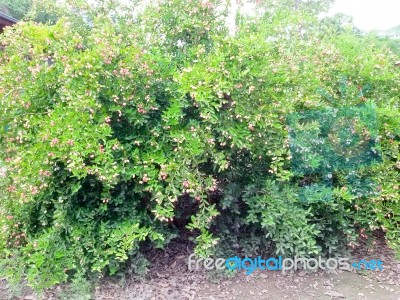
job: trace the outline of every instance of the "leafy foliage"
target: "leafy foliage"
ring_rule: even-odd
[[[7,172],[0,182],[0,247],[3,260],[2,274],[15,281],[27,279],[30,285],[40,289],[74,278],[114,274],[125,269],[130,260],[138,273],[145,272],[147,264],[141,250],[145,247],[164,247],[177,233],[178,220],[194,233],[197,255],[206,256],[235,251],[245,253],[275,252],[286,256],[323,254],[328,256],[343,251],[356,242],[358,232],[384,228],[393,247],[399,247],[399,143],[400,139],[399,100],[400,73],[393,66],[394,55],[390,50],[369,42],[372,37],[361,37],[348,30],[328,30],[329,22],[319,25],[317,14],[330,1],[308,1],[291,11],[290,2],[267,11],[262,4],[256,17],[238,15],[236,32],[231,36],[225,22],[228,4],[221,1],[164,0],[140,8],[136,14],[126,15],[130,8],[102,0],[92,9],[85,4],[75,13],[79,6],[60,8],[54,13],[60,17],[54,26],[24,21],[6,31],[0,41],[5,50],[0,52],[1,148],[0,158]],[[346,187],[355,180],[342,170],[332,171],[332,201],[301,201],[298,175],[293,170],[286,116],[305,110],[320,111],[328,107],[356,106],[368,101],[376,106],[382,152],[382,162],[359,171],[360,175],[374,179],[381,192],[368,196],[351,193]],[[343,98],[343,84],[348,87]]]
[[[2,10],[6,13],[19,20],[30,17],[37,22],[47,23],[48,22],[55,22],[56,19],[54,14],[50,13],[46,8],[41,1],[33,0],[0,0],[0,11]]]

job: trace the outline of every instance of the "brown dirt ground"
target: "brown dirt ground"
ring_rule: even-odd
[[[98,282],[94,288],[94,300],[153,300],[227,299],[245,300],[266,299],[359,299],[371,299],[378,300],[389,299],[400,300],[400,262],[394,258],[393,252],[387,247],[382,238],[371,248],[367,249],[365,241],[354,252],[354,258],[381,259],[384,263],[384,271],[365,271],[351,272],[343,271],[327,272],[321,271],[309,273],[304,271],[288,274],[273,271],[255,272],[248,276],[241,272],[230,278],[222,278],[203,270],[189,271],[187,267],[187,259],[193,249],[186,243],[173,243],[165,250],[151,253],[150,258],[152,265],[146,279],[140,279],[132,277],[125,277],[123,281],[115,278],[105,278]],[[43,299],[50,300],[60,299],[59,294],[64,288],[58,287],[44,294]],[[14,299],[34,300],[39,299],[27,291],[23,296]],[[0,285],[0,300],[8,299],[6,289]],[[72,297],[67,300],[84,300],[84,298],[76,298]]]

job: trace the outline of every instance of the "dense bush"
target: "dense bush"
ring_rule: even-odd
[[[143,272],[147,265],[140,247],[163,247],[179,233],[175,228],[184,225],[194,232],[197,255],[255,254],[267,252],[285,255],[338,255],[357,242],[358,233],[365,234],[380,227],[387,231],[386,236],[393,247],[399,247],[399,215],[400,127],[399,100],[400,73],[392,66],[397,57],[386,48],[374,43],[374,37],[357,35],[351,29],[335,30],[329,22],[319,25],[317,14],[325,5],[324,1],[307,2],[293,11],[290,0],[278,6],[259,4],[260,12],[255,18],[238,15],[236,32],[232,36],[225,24],[227,9],[224,2],[209,1],[173,0],[150,5],[133,16],[124,13],[130,9],[102,3],[92,9],[57,10],[59,21],[54,26],[23,22],[7,30],[0,40],[3,50],[0,54],[1,140],[1,161],[6,169],[0,192],[2,275],[16,282],[26,278],[31,286],[39,289],[65,281],[74,276],[95,276],[124,270],[131,260],[134,271]],[[345,170],[333,170],[332,201],[301,201],[301,183],[308,180],[306,175],[293,173],[286,116],[295,112],[366,104],[376,107],[383,161],[359,171],[376,183],[379,192],[368,196],[352,193]]]

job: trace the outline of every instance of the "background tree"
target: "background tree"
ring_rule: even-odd
[[[56,19],[54,15],[50,12],[46,11],[45,6],[41,5],[41,1],[29,0],[0,0],[0,8],[5,12],[11,16],[19,20],[29,17],[29,14],[34,14],[33,19],[38,22],[47,23],[47,22],[54,23]]]

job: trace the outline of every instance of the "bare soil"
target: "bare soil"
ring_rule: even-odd
[[[283,274],[278,271],[258,271],[248,276],[240,271],[229,278],[219,276],[215,273],[208,273],[203,270],[189,271],[187,265],[188,256],[192,253],[192,247],[185,243],[179,242],[170,244],[166,250],[152,252],[149,256],[152,263],[151,268],[145,279],[139,279],[132,276],[126,276],[123,280],[115,278],[105,278],[99,281],[94,287],[93,299],[100,300],[156,300],[225,299],[247,300],[264,299],[361,299],[371,299],[378,300],[389,299],[400,300],[400,262],[394,258],[394,253],[386,245],[382,237],[370,247],[366,246],[368,241],[363,241],[353,254],[355,258],[378,259],[384,262],[384,271],[323,271],[313,272],[299,271],[288,274]],[[65,288],[60,286],[46,293],[42,299],[50,300],[57,299],[80,300],[89,299],[81,296],[59,298]],[[23,296],[14,299],[34,300],[39,299],[27,290]],[[0,291],[0,300],[8,299],[7,290],[3,287]]]

